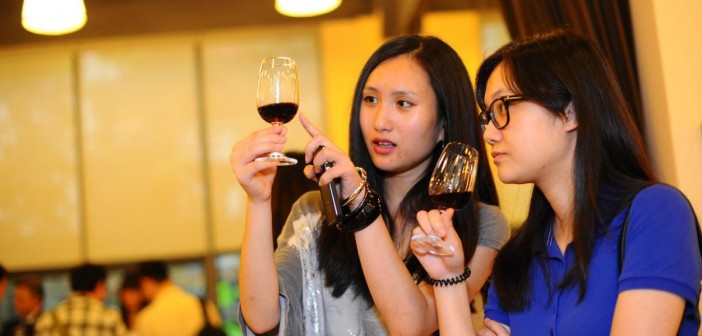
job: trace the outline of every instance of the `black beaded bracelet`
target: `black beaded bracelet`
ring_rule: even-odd
[[[382,205],[380,196],[373,190],[369,188],[366,188],[366,192],[362,203],[355,209],[353,211],[336,222],[337,229],[342,232],[356,232],[364,229],[375,221],[381,213]]]
[[[467,265],[463,273],[455,277],[447,279],[434,279],[428,276],[426,277],[426,281],[433,286],[449,286],[457,284],[463,282],[468,279],[471,274],[470,268]]]

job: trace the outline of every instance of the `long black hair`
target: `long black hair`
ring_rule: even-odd
[[[611,69],[601,51],[589,40],[566,30],[559,29],[506,44],[486,59],[479,68],[476,83],[477,102],[483,110],[489,102],[485,102],[485,90],[489,76],[499,64],[503,65],[505,82],[513,91],[542,106],[557,115],[564,115],[567,106],[572,103],[578,123],[574,162],[574,216],[572,245],[576,261],[558,287],[562,288],[575,285],[579,286],[579,301],[585,296],[589,265],[596,235],[606,232],[611,221],[637,191],[656,180],[642,139],[633,121],[630,111]],[[546,233],[552,222],[555,213],[540,189],[534,186],[528,215],[524,223],[497,256],[493,272],[494,285],[500,302],[507,311],[521,311],[529,305],[531,293],[530,270],[532,258],[546,249]],[[539,258],[539,263],[552,290],[556,284],[551,284],[549,270],[543,259]]]
[[[364,88],[369,76],[377,66],[387,60],[403,55],[409,55],[426,71],[437,99],[438,122],[443,123],[444,141],[457,141],[469,144],[480,152],[477,182],[471,204],[454,215],[454,225],[463,243],[466,262],[472,258],[479,236],[478,212],[478,201],[498,206],[498,198],[493,178],[488,163],[478,121],[474,95],[468,73],[458,54],[447,44],[434,36],[404,35],[390,40],[381,46],[369,59],[362,70],[355,89],[350,126],[350,156],[353,162],[367,171],[369,187],[384,195],[383,172],[374,166],[364,141],[359,119]],[[368,303],[373,302],[363,274],[353,234],[342,233],[333,228],[322,227],[319,240],[319,253],[320,269],[324,274],[325,284],[333,288],[333,296],[340,296],[350,287]],[[430,175],[442,148],[436,146],[431,162],[423,176],[410,190],[400,203],[398,217],[410,221],[414,220],[418,211],[434,208],[427,191]],[[398,229],[385,206],[382,215],[391,235]],[[406,261],[409,271],[413,273],[424,272],[415,257],[411,256]],[[411,231],[414,225],[407,225],[402,229]]]

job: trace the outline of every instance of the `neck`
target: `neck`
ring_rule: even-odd
[[[413,186],[421,179],[422,175],[418,175],[405,173],[385,177],[384,182],[384,192],[383,199],[390,215],[393,219],[395,227],[392,239],[401,257],[403,258],[411,253],[409,249],[409,241],[414,224],[406,224],[409,223],[414,223],[414,217],[410,218],[404,218],[398,214],[400,204]]]
[[[384,178],[384,192],[383,199],[387,206],[390,214],[395,217],[397,211],[400,203],[408,193],[408,192],[423,176],[429,163],[428,161],[409,171],[397,174],[387,174]]]
[[[574,210],[574,194],[573,179],[565,180],[549,185],[552,187],[539,185],[539,188],[543,193],[554,212],[553,236],[562,252],[565,252],[565,248],[573,240]]]

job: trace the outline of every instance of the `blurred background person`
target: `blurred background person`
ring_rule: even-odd
[[[43,336],[52,336],[56,335],[69,336],[98,335],[126,335],[126,328],[118,311],[107,306],[104,301],[107,296],[107,291],[105,282],[107,273],[104,267],[91,264],[85,264],[70,270],[71,293],[68,298],[61,302],[52,310],[42,314],[36,324],[36,335]]]
[[[133,331],[135,326],[136,319],[138,312],[146,306],[146,301],[140,287],[139,276],[137,272],[133,271],[125,273],[118,295],[121,315],[123,322],[129,331]]]
[[[200,298],[184,290],[170,280],[167,266],[162,261],[149,261],[138,264],[138,271],[141,289],[148,303],[146,307],[138,313],[135,326],[135,332],[141,336],[188,336],[197,335],[205,326],[205,318]],[[206,307],[206,313],[210,324],[216,327],[221,327],[221,318],[215,305],[207,300]]]
[[[44,292],[40,278],[36,276],[26,276],[17,279],[14,283],[13,298],[14,306],[17,317],[4,324],[0,335],[5,336],[30,336],[34,335],[34,326],[36,321],[42,312],[42,307]]]

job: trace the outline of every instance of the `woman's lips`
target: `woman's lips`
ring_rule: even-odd
[[[375,140],[371,143],[373,144],[373,149],[376,153],[381,154],[388,154],[393,151],[396,147],[397,146],[393,143],[389,141],[385,140]]]
[[[491,154],[494,163],[498,163],[503,156],[505,154],[502,152],[497,152],[493,151]]]

